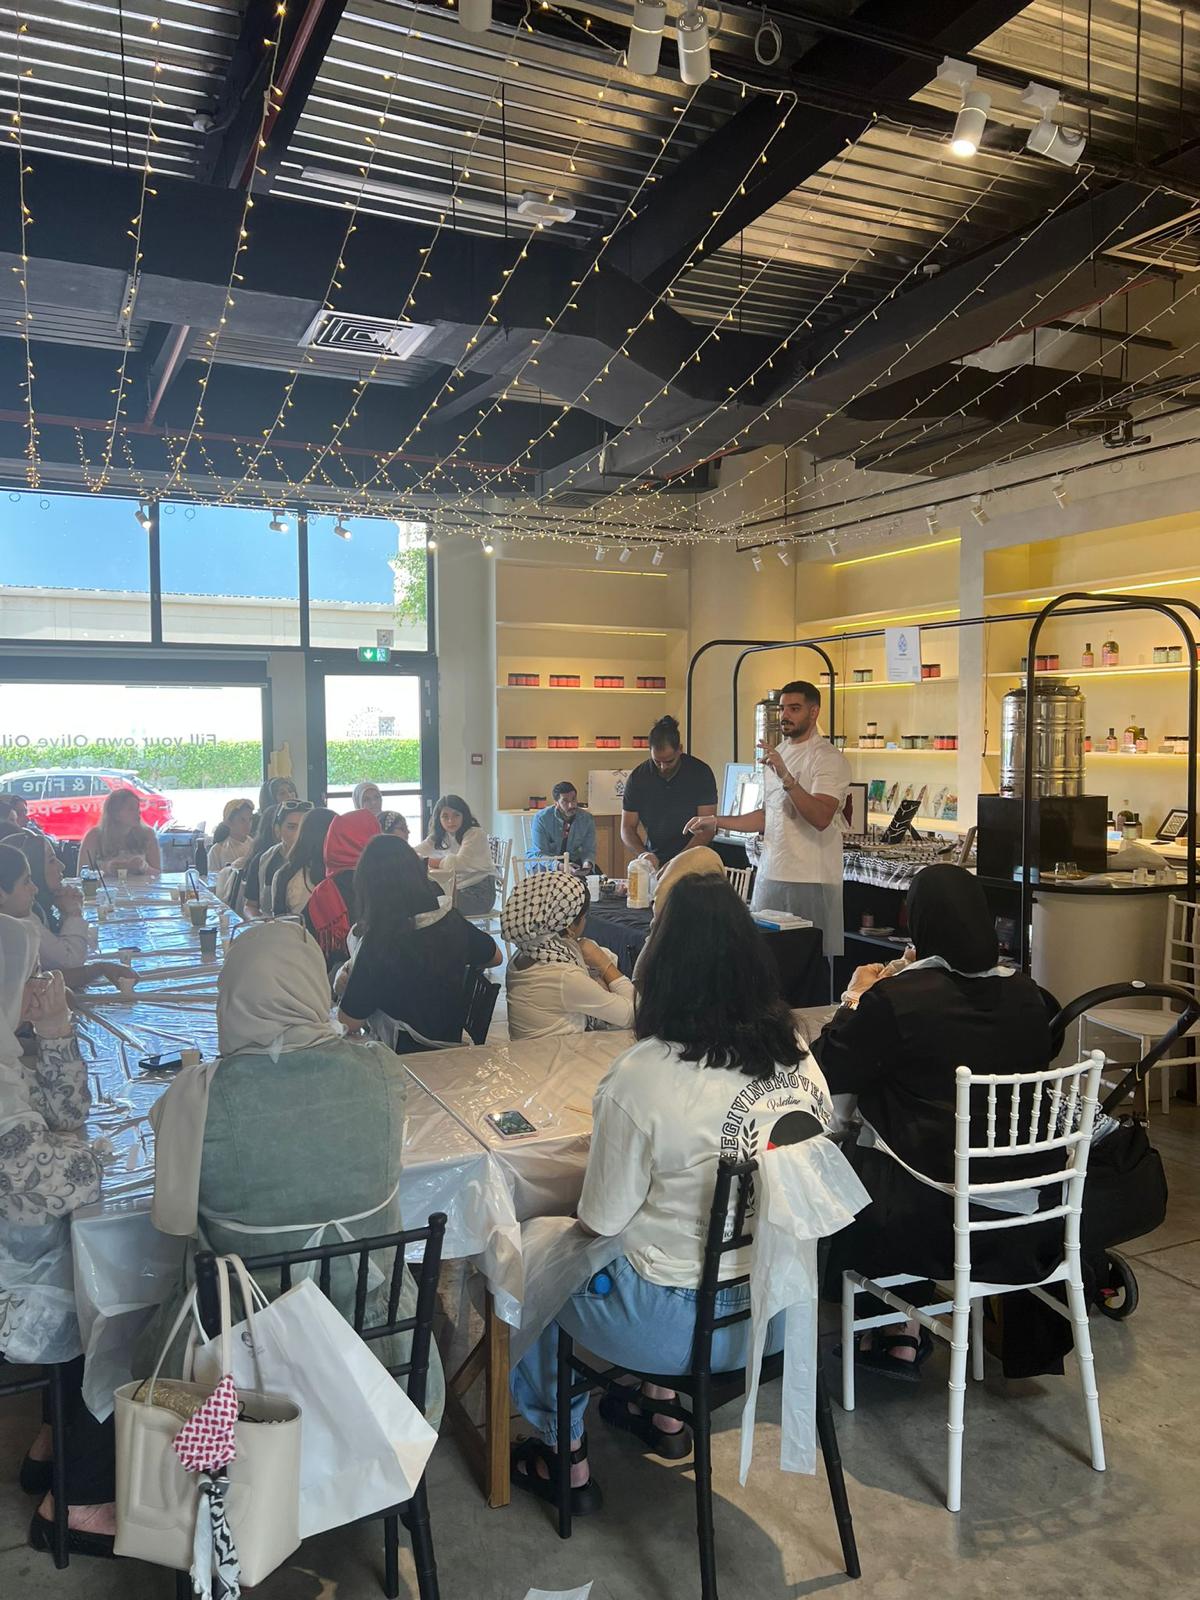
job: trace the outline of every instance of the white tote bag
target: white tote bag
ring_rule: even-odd
[[[197,1406],[209,1397],[218,1379],[232,1370],[231,1316],[227,1264],[238,1258],[218,1258],[221,1322],[220,1352],[210,1382],[160,1380],[159,1373],[166,1354],[189,1315],[195,1316],[196,1292],[193,1288],[175,1321],[151,1378],[123,1385],[115,1391],[117,1489],[115,1553],[187,1572],[192,1566],[200,1494],[197,1477],[183,1469],[173,1445],[191,1404]],[[239,1419],[234,1426],[237,1456],[229,1465],[225,1511],[237,1550],[243,1584],[258,1584],[299,1547],[300,1408],[284,1394],[265,1392],[251,1369],[239,1385]]]
[[[258,1372],[264,1386],[287,1394],[299,1404],[304,1417],[300,1467],[300,1533],[303,1538],[407,1502],[417,1488],[438,1436],[370,1348],[309,1278],[269,1303],[237,1259],[231,1258],[244,1275],[243,1296],[253,1295],[258,1305],[251,1325],[245,1322],[234,1329],[232,1372],[238,1386]],[[195,1352],[196,1372],[204,1379],[220,1374],[219,1341],[212,1341]]]

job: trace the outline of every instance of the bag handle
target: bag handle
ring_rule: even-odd
[[[215,1257],[220,1321],[220,1354],[222,1376],[230,1374],[232,1363],[232,1315],[228,1272],[231,1265],[238,1278],[248,1325],[258,1381],[261,1385],[254,1318],[256,1303],[264,1308],[270,1303],[259,1285],[250,1277],[239,1255]],[[199,1311],[197,1290],[194,1285],[187,1294],[162,1347],[149,1382],[145,1404],[152,1404],[155,1387],[167,1354],[190,1314],[195,1322],[185,1351],[184,1372],[193,1374],[197,1330],[203,1331]]]

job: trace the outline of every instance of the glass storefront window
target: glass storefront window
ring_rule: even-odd
[[[137,522],[138,501],[97,495],[63,495],[0,490],[0,637],[25,640],[148,641],[150,636],[149,555],[147,531]]]
[[[385,810],[398,811],[407,818],[414,842],[423,836],[421,781],[421,710],[420,679],[416,676],[390,674],[386,670],[378,675],[325,675],[324,682],[329,806],[337,812],[351,810],[353,785],[370,780],[380,788]]]
[[[419,522],[400,522],[369,518],[337,518],[329,514],[310,512],[308,522],[310,639],[313,647],[350,649],[385,642],[378,635],[390,633],[394,650],[423,652],[428,648],[426,524]],[[349,538],[333,532],[338,525],[348,531]]]
[[[160,513],[163,639],[170,642],[275,645],[297,645],[300,641],[298,521],[294,511],[163,502]],[[282,524],[286,531],[271,528],[273,520]]]

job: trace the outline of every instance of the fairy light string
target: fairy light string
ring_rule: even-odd
[[[28,287],[29,233],[34,223],[28,202],[26,179],[34,173],[26,158],[23,135],[24,100],[23,87],[25,80],[33,78],[33,67],[25,65],[21,47],[22,40],[28,32],[28,25],[18,8],[15,12],[16,30],[14,45],[15,67],[15,104],[10,116],[9,136],[17,148],[19,222],[20,228],[20,265],[11,269],[17,274],[21,297],[22,312],[16,322],[22,333],[25,374],[22,386],[25,397],[26,425],[26,481],[31,490],[40,487],[39,437],[34,398],[35,374],[32,351],[32,314]]]

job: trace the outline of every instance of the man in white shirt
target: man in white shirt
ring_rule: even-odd
[[[780,691],[781,744],[764,753],[764,804],[756,810],[737,817],[695,817],[686,830],[707,840],[717,829],[765,835],[752,901],[754,909],[787,911],[809,919],[822,930],[824,955],[829,957],[843,953],[842,864],[842,811],[851,778],[850,762],[817,729],[822,697],[817,686],[803,680],[790,683]]]

